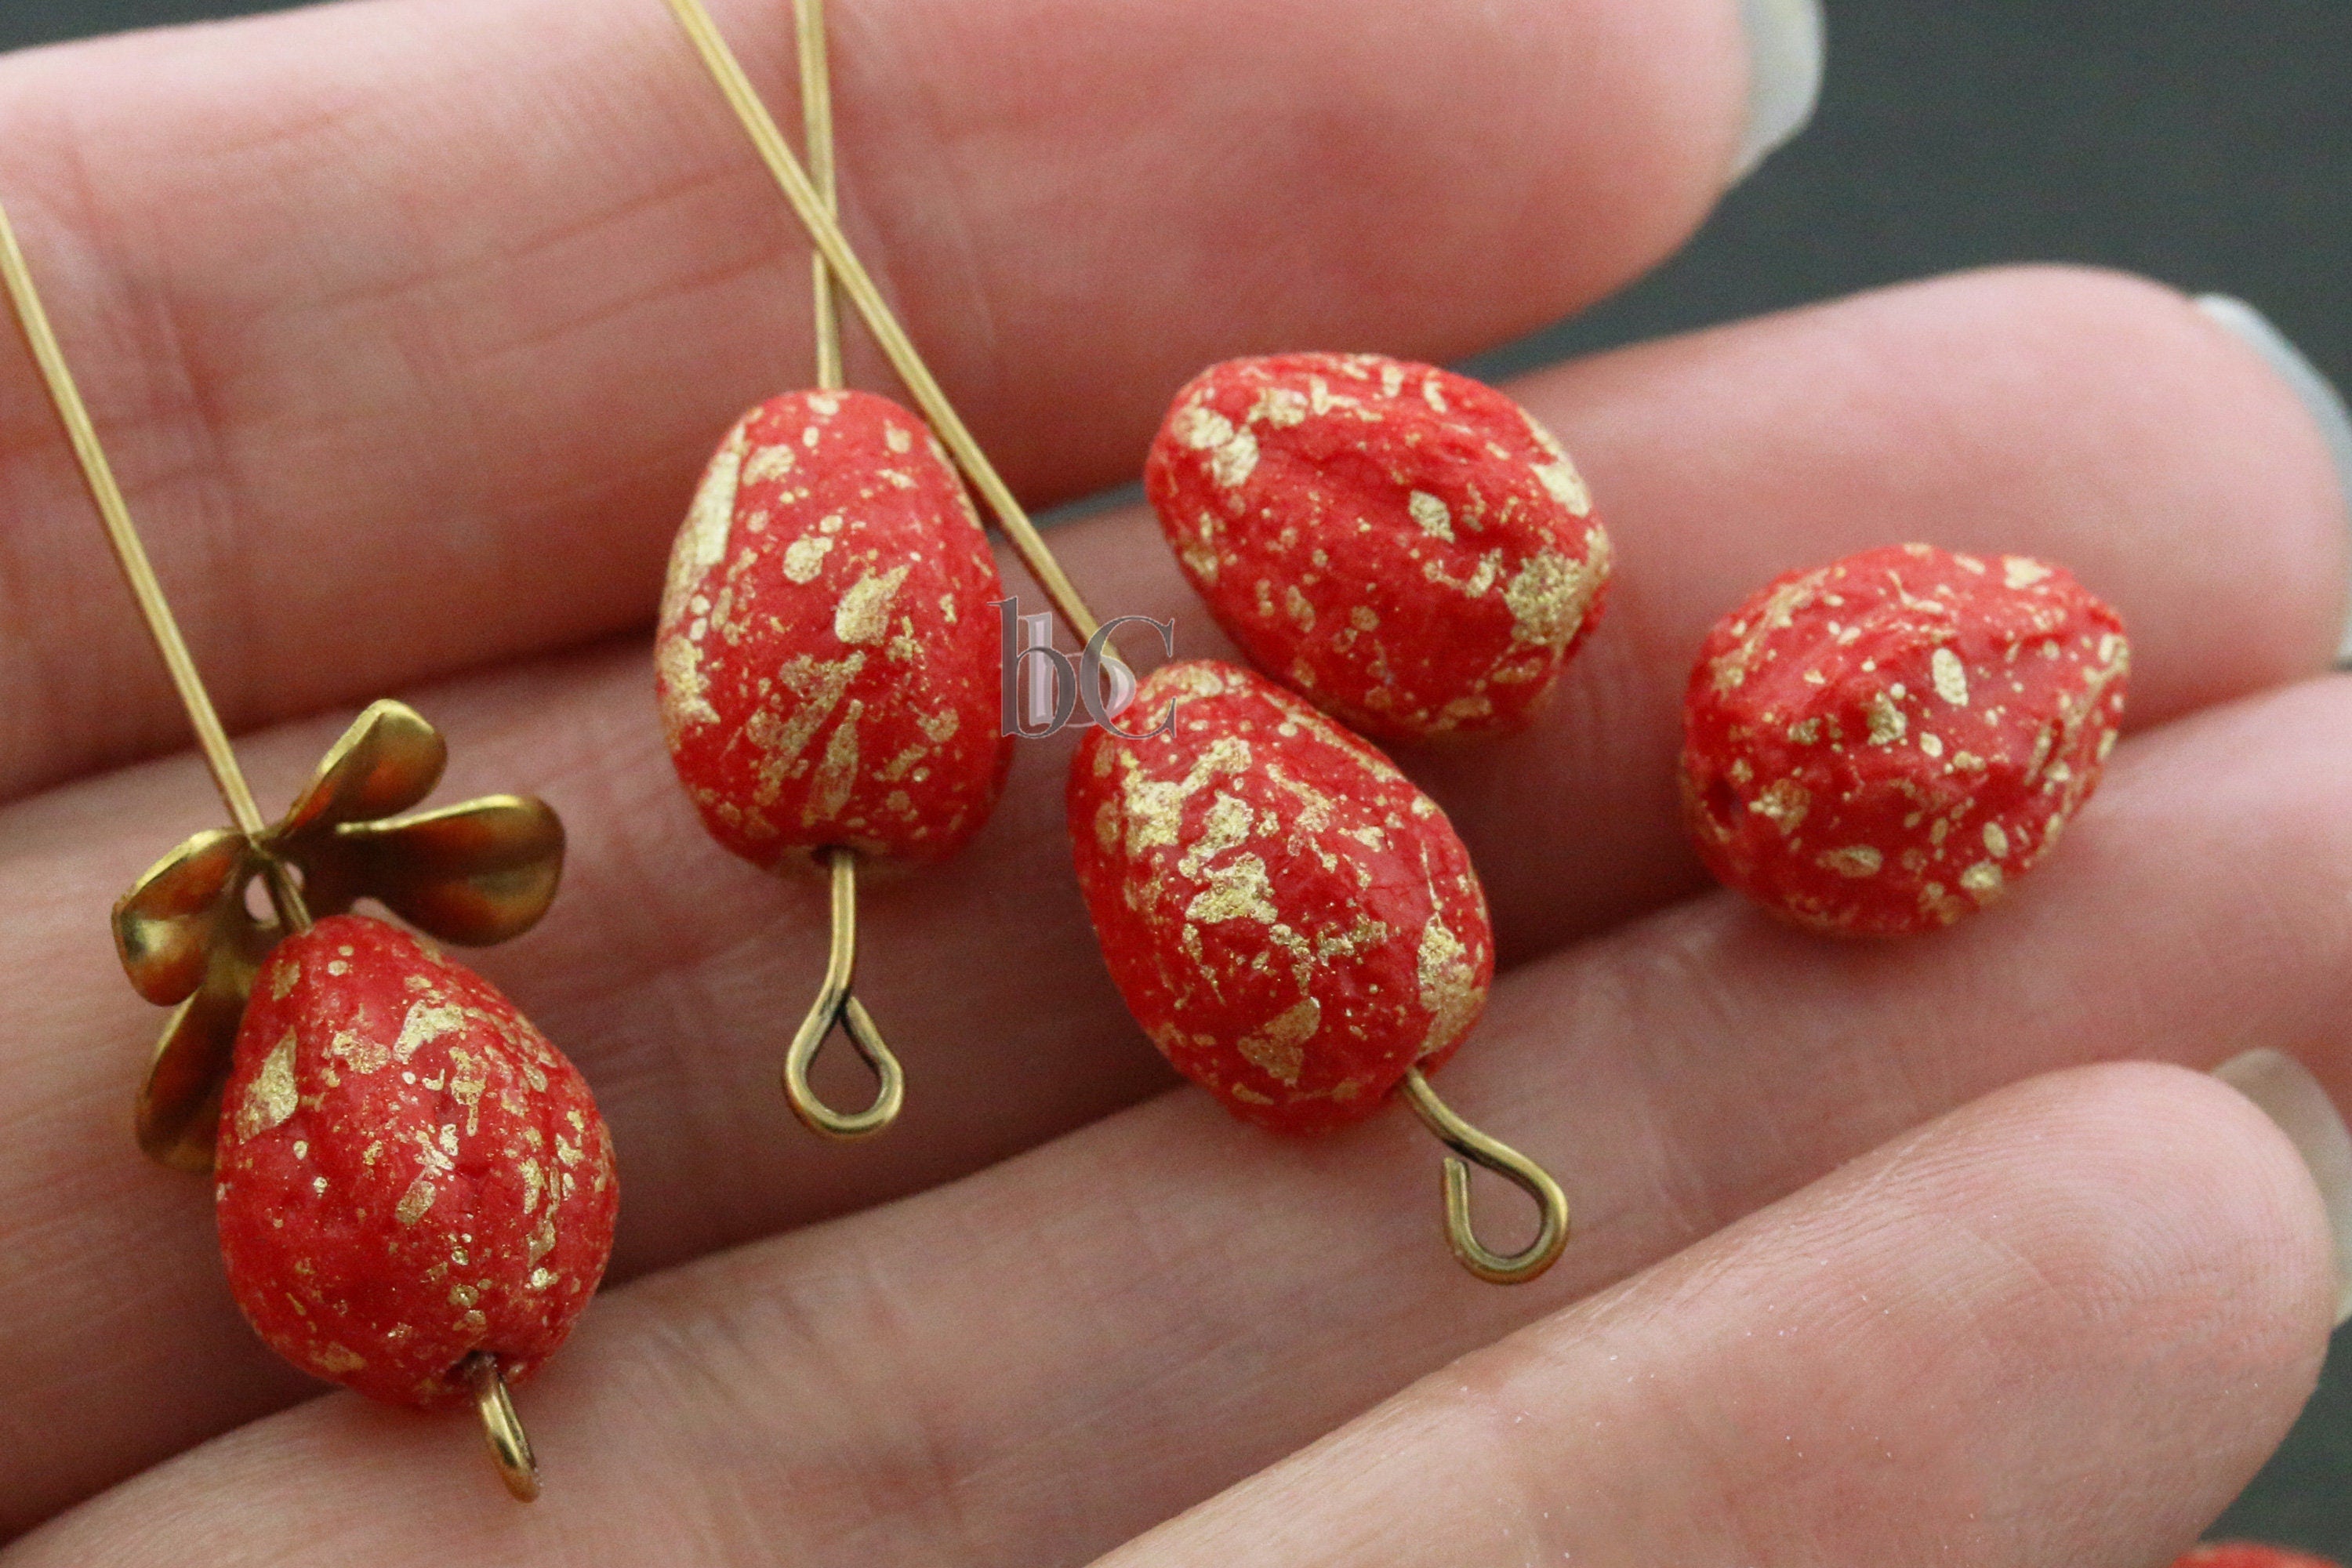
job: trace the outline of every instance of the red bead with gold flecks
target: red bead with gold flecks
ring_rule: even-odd
[[[1374,749],[1256,674],[1216,661],[1167,665],[1149,678],[1119,722],[1130,731],[1153,728],[1174,703],[1171,732],[1139,741],[1091,731],[1074,759],[1067,800],[1079,880],[1111,975],[1138,1022],[1178,1069],[1210,1090],[1237,1117],[1282,1131],[1311,1133],[1367,1115],[1411,1068],[1442,1066],[1479,1017],[1493,971],[1493,941],[1484,895],[1466,851],[1441,810]]]
[[[1369,355],[1300,353],[1227,362],[1204,372],[1180,393],[1150,453],[1146,489],[1183,571],[1255,665],[1367,735],[1388,742],[1496,735],[1523,727],[1594,624],[1609,575],[1612,552],[1582,480],[1555,439],[1513,401],[1490,387],[1434,367]]]
[[[488,983],[382,921],[341,915],[281,942],[261,971],[239,1033],[218,1136],[217,1219],[230,1284],[248,1321],[271,1347],[304,1371],[392,1403],[439,1408],[472,1399],[458,1366],[475,1351],[495,1353],[509,1383],[527,1377],[559,1347],[598,1285],[611,1251],[618,1194],[611,1142],[587,1087],[572,1065]]]
[[[658,701],[673,760],[709,830],[729,849],[766,868],[796,852],[839,847],[910,863],[950,855],[985,823],[1003,788],[1011,742],[1000,734],[1001,637],[992,604],[1006,596],[982,529],[961,481],[922,423],[890,400],[858,392],[807,391],[778,396],[744,416],[716,455],[674,548],[656,642]]]
[[[1937,928],[1993,901],[2048,850],[2095,785],[2122,718],[2130,654],[2120,618],[2060,568],[2019,556],[1978,557],[1913,545],[1884,548],[1779,579],[1714,628],[1688,685],[1682,772],[1685,816],[1701,854],[1718,878],[1775,911],[1814,929],[1858,934],[1899,934]]]

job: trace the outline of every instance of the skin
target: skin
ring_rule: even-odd
[[[2201,1068],[2266,1045],[2351,1093],[2352,681],[2324,674],[2347,601],[2346,504],[2309,418],[2255,357],[2168,290],[2098,273],[2011,269],[1916,285],[1559,366],[1511,388],[1576,454],[1620,545],[1611,614],[1532,732],[1496,746],[1412,759],[1485,868],[1506,963],[1486,1024],[1442,1081],[1452,1103],[1563,1175],[1581,1231],[1552,1275],[1510,1292],[1471,1282],[1438,1244],[1433,1148],[1401,1111],[1313,1143],[1268,1138],[1171,1082],[1109,991],[1067,870],[1060,744],[1024,744],[998,817],[957,862],[865,895],[860,988],[908,1067],[910,1110],[886,1143],[845,1152],[792,1125],[772,1076],[823,957],[821,898],[736,863],[701,833],[664,756],[645,665],[662,558],[708,450],[740,409],[807,374],[801,246],[659,6],[613,0],[371,0],[307,14],[42,52],[0,63],[5,189],[157,557],[267,802],[292,790],[356,703],[394,689],[444,725],[457,757],[446,795],[532,788],[563,810],[574,845],[565,896],[542,930],[480,964],[586,1072],[612,1124],[626,1189],[612,1287],[522,1402],[551,1488],[532,1510],[499,1493],[470,1426],[321,1395],[254,1342],[222,1288],[205,1186],[138,1159],[127,1104],[158,1017],[122,984],[97,915],[155,854],[218,816],[24,362],[0,362],[0,1084],[2,1563],[1248,1563],[2146,1564],[2185,1546],[2283,1436],[2316,1373],[2335,1290],[2320,1201],[2289,1144]],[[839,0],[848,222],[984,439],[1041,503],[1130,473],[1170,392],[1211,358],[1308,343],[1454,357],[1591,300],[1670,251],[1718,195],[1743,110],[1736,7],[1720,0],[1457,0],[1380,10],[1125,0]],[[1675,821],[1672,773],[1687,662],[1711,620],[1778,571],[1909,537],[2063,560],[2131,623],[2134,727],[2063,847],[2001,907],[1928,942],[1829,945],[1708,890]],[[1055,535],[1097,605],[1180,619],[1184,654],[1225,655],[1145,517],[1114,513]],[[789,79],[782,6],[721,6],[757,80]]]

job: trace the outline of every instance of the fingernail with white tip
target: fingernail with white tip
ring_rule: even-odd
[[[2340,392],[2268,319],[2242,300],[2210,293],[2196,300],[2200,309],[2253,349],[2295,392],[2319,426],[2336,464],[2347,506],[2347,525],[2352,525],[2352,416]],[[2338,654],[2339,661],[2352,661],[2352,621],[2348,621]]]
[[[1748,122],[1731,176],[1732,184],[1743,180],[1771,153],[1793,139],[1812,118],[1822,86],[1825,58],[1825,25],[1821,0],[1741,0],[1741,14],[1750,60]]]
[[[2335,1237],[2338,1291],[2335,1322],[2340,1325],[2352,1318],[2352,1135],[2324,1089],[2303,1064],[2280,1052],[2262,1048],[2240,1056],[2216,1068],[2214,1075],[2248,1098],[2284,1131],[2301,1154],[2320,1191]]]

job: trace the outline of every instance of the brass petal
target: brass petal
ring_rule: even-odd
[[[431,794],[446,766],[446,747],[435,729],[406,705],[383,700],[371,706],[335,744],[286,818],[252,841],[226,828],[196,836],[152,868],[117,906],[113,926],[124,966],[141,994],[159,1005],[175,1005],[139,1096],[135,1125],[142,1148],[163,1163],[197,1173],[212,1168],[223,1094],[247,997],[259,966],[282,932],[277,921],[257,921],[246,904],[247,883],[262,868],[284,862],[299,870],[303,902],[314,918],[341,912],[371,896],[432,936],[478,946],[508,940],[534,926],[551,904],[561,875],[565,836],[554,811],[537,799],[502,795],[392,821]]]
[[[223,1091],[232,1066],[233,1050],[244,1010],[242,998],[219,999],[199,992],[173,1012],[157,1047],[136,1104],[134,1125],[140,1147],[152,1158],[171,1168],[200,1173],[212,1170]]]
[[[488,945],[514,938],[539,922],[556,896],[566,844],[556,812],[537,798],[499,795],[394,821],[346,823],[338,828],[331,851],[322,845],[310,869],[313,885],[339,891],[344,886],[379,900],[397,914],[433,936],[461,945]]]
[[[133,985],[144,998],[159,1005],[173,1005],[191,996],[205,981],[209,952],[230,942],[229,924],[248,920],[241,902],[252,853],[243,835],[231,829],[214,829],[194,836],[148,870],[115,907],[111,922],[121,961]]]
[[[209,952],[201,985],[171,1016],[155,1049],[135,1108],[134,1131],[144,1152],[176,1169],[202,1172],[211,1169],[223,1089],[231,1069],[234,1045],[256,976],[279,935],[278,926],[257,924],[244,910],[241,879],[236,897],[226,901],[234,917],[223,921]]]
[[[386,817],[419,804],[436,786],[446,762],[446,745],[436,730],[406,704],[386,700],[372,704],[335,743],[288,814],[268,835],[269,844],[285,844],[327,826]]]

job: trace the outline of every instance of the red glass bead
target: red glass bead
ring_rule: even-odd
[[[1434,367],[1364,354],[1298,353],[1229,362],[1205,371],[1179,393],[1146,464],[1147,491],[1182,569],[1222,626],[1257,667],[1365,734],[1385,742],[1496,735],[1523,727],[1595,622],[1611,568],[1611,547],[1581,479],[1555,439],[1523,409],[1495,389]]]
[[[992,603],[1006,596],[980,523],[959,478],[920,420],[887,399],[857,392],[800,391],[774,398],[744,416],[716,455],[674,548],[656,637],[657,693],[673,763],[709,831],[729,849],[766,868],[797,852],[846,846],[866,855],[920,863],[950,855],[985,823],[1002,790],[1012,751],[1000,727],[1001,637]]]
[[[1137,1021],[1178,1069],[1210,1090],[1238,1118],[1286,1132],[1331,1129],[1370,1113],[1410,1068],[1443,1066],[1481,1015],[1493,970],[1493,942],[1484,895],[1466,850],[1439,807],[1370,746],[1252,671],[1212,660],[1169,664],[1149,678],[1119,721],[1131,731],[1154,726],[1174,702],[1172,731],[1139,741],[1091,730],[1074,759],[1067,800],[1078,878],[1111,974]]]
[[[2273,1546],[2242,1542],[2221,1542],[2200,1545],[2179,1558],[2174,1568],[2339,1568],[2333,1561]]]
[[[457,1368],[475,1351],[493,1352],[510,1384],[529,1376],[562,1342],[599,1283],[611,1251],[618,1194],[610,1138],[585,1084],[572,1067],[490,984],[383,921],[346,914],[282,942],[261,970],[238,1036],[218,1134],[217,1220],[231,1287],[248,1321],[272,1348],[304,1371],[393,1403],[439,1408],[473,1398]]]
[[[2021,557],[1978,558],[1913,544],[1871,551],[1825,567],[1782,576],[1716,626],[1688,683],[1682,776],[1685,816],[1702,858],[1719,879],[1774,911],[1814,929],[1854,934],[1899,934],[1937,928],[1992,901],[2049,850],[2096,784],[2123,715],[2129,656],[2121,619],[2060,568]]]

